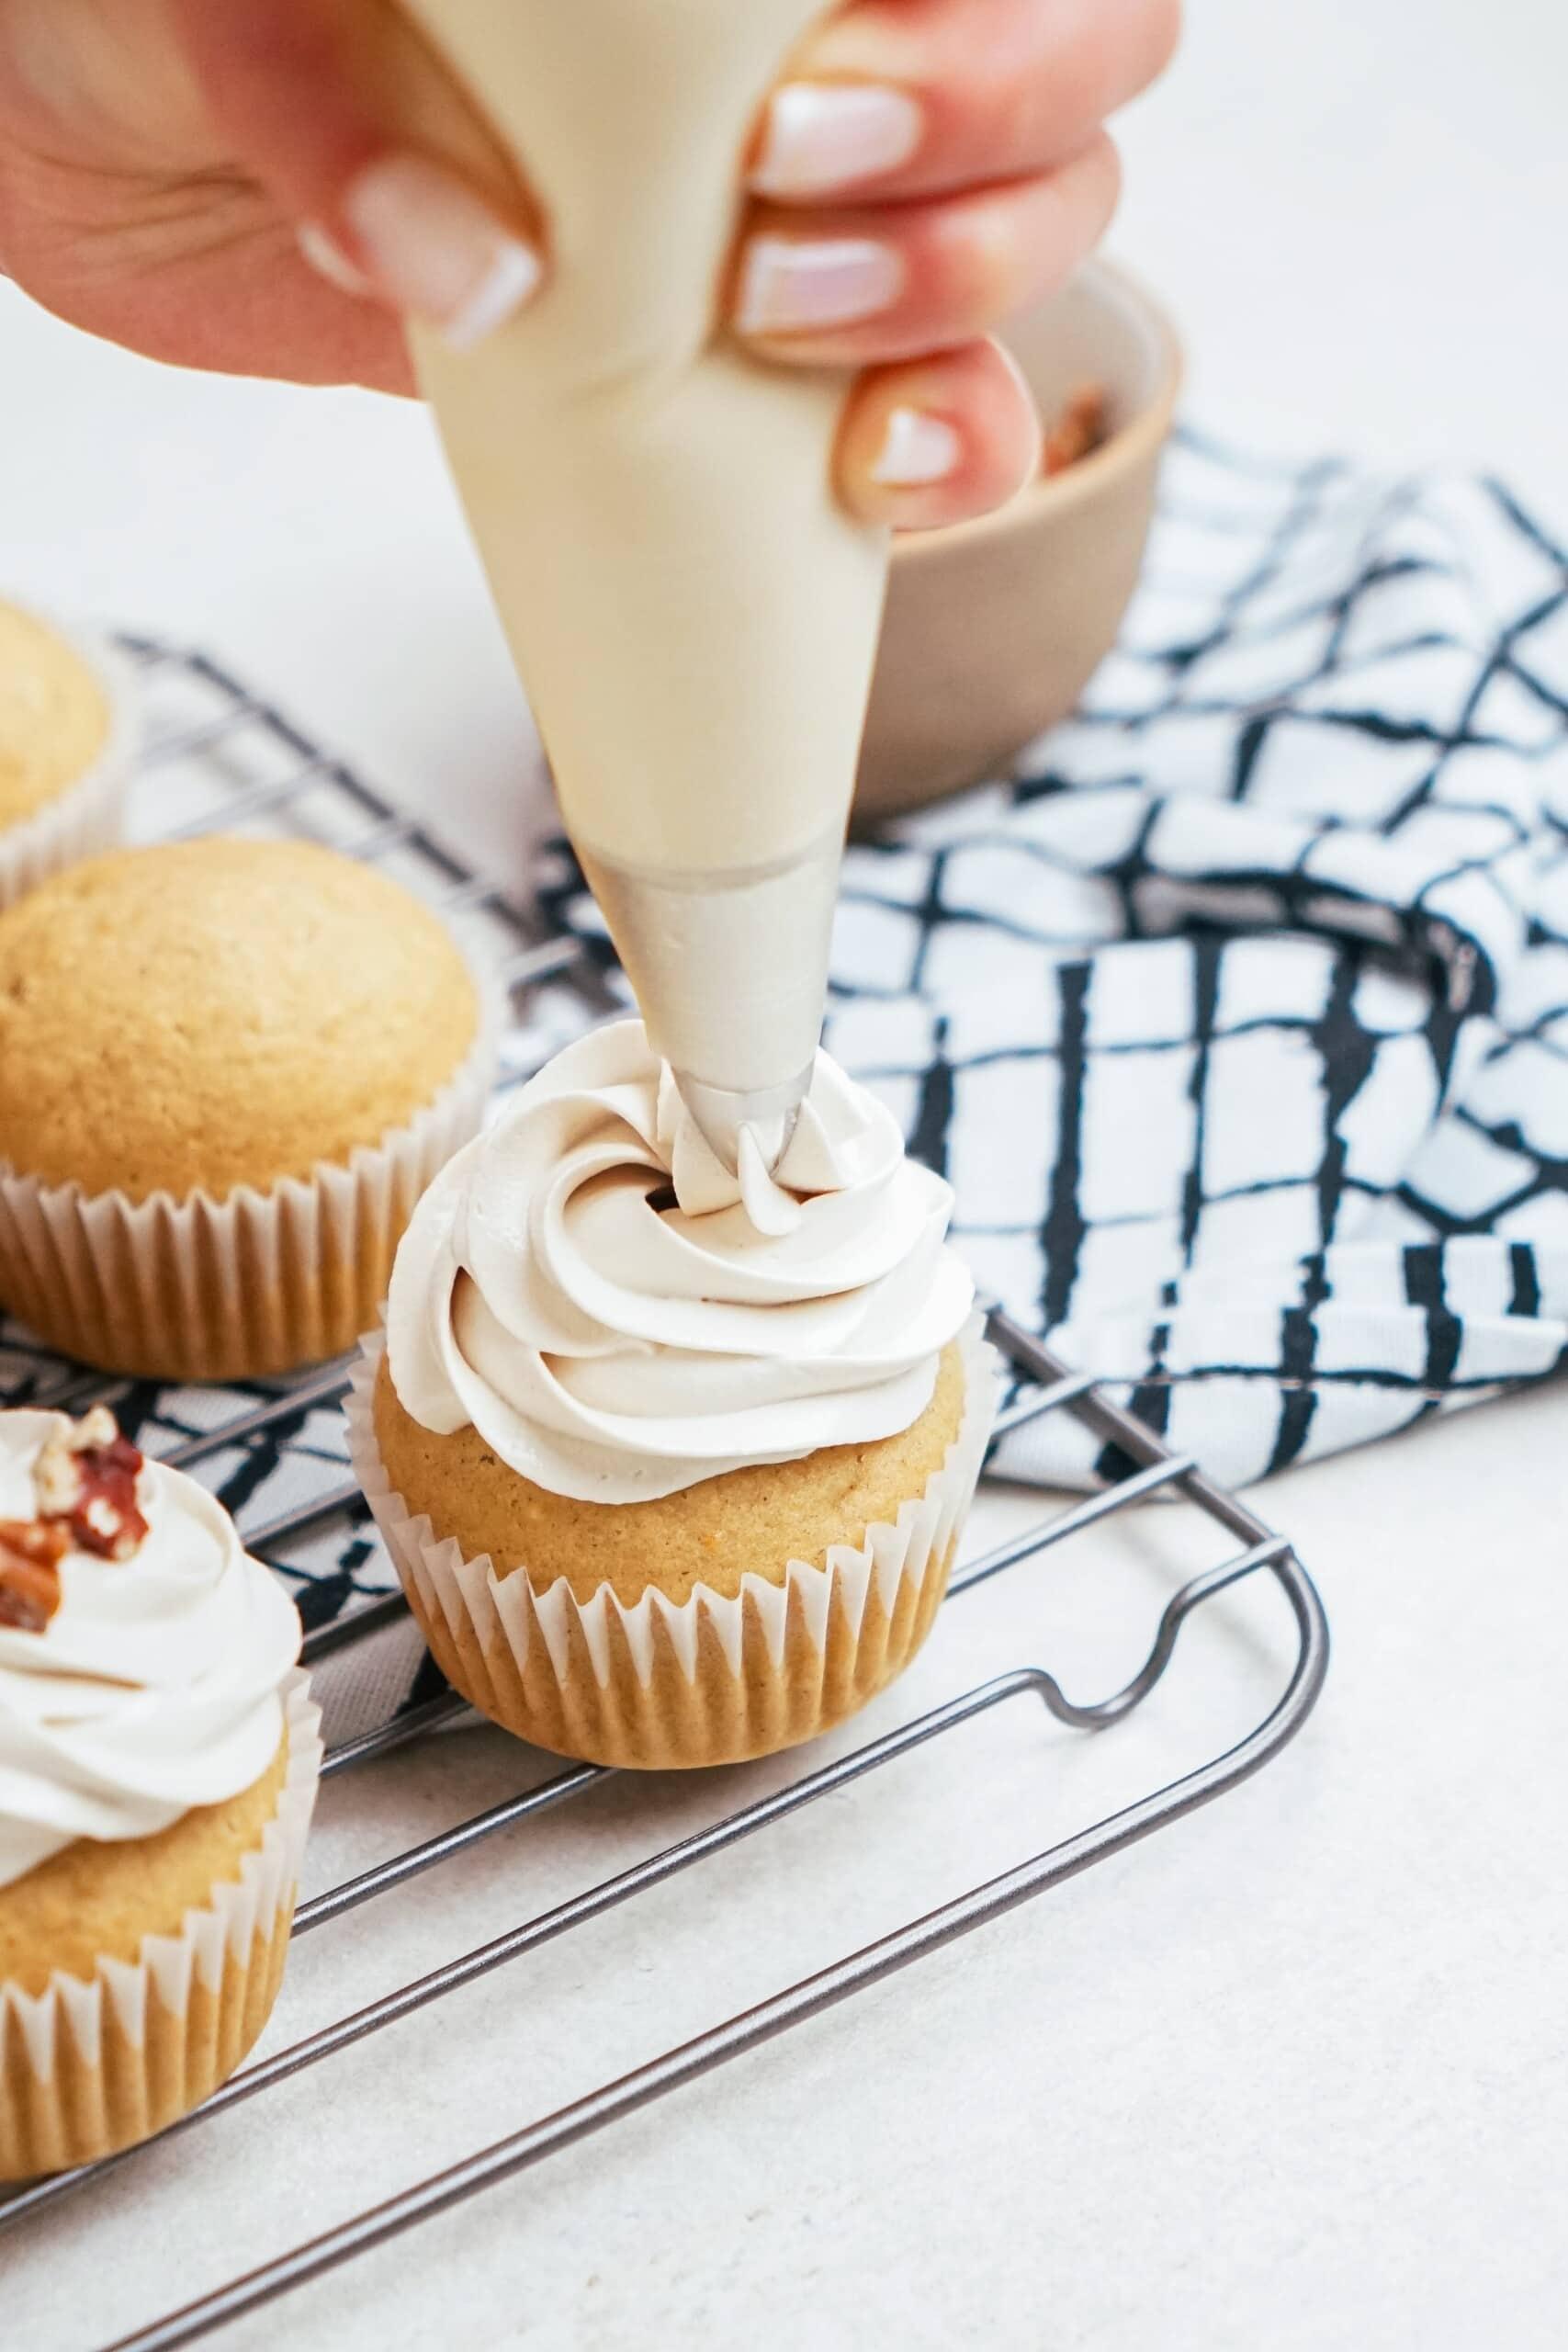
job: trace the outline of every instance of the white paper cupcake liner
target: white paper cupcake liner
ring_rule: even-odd
[[[90,1981],[57,1971],[44,1993],[31,1996],[16,1984],[0,1983],[0,2179],[17,2179],[88,2162],[152,2135],[207,2098],[241,2063],[270,2013],[281,1976],[321,1761],[321,1717],[303,1671],[295,1671],[283,1690],[289,1755],[276,1812],[233,1881],[215,1885],[207,1906],[187,1912],[178,1936],[147,1934],[135,1964],[102,1956]]]
[[[0,1295],[6,1307],[54,1348],[105,1370],[170,1380],[217,1381],[286,1372],[351,1350],[385,1297],[395,1250],[419,1197],[449,1157],[479,1130],[494,1077],[503,991],[487,966],[469,957],[481,1012],[474,1045],[452,1080],[428,1105],[377,1146],[356,1148],[346,1165],[321,1163],[309,1178],[287,1178],[265,1191],[243,1185],[220,1199],[199,1190],[181,1199],[162,1192],[137,1203],[119,1191],[90,1195],[75,1183],[52,1186],[0,1167]]]
[[[74,650],[104,693],[109,715],[108,734],[96,760],[82,775],[21,821],[0,830],[0,912],[60,871],[119,842],[126,794],[140,740],[140,698],[131,667],[102,641],[39,614],[38,617]]]
[[[983,1464],[999,1393],[998,1360],[977,1317],[961,1339],[967,1396],[961,1425],[942,1465],[886,1523],[869,1526],[863,1543],[830,1545],[824,1567],[792,1559],[781,1580],[748,1573],[738,1596],[725,1596],[700,1583],[678,1604],[653,1588],[627,1605],[606,1582],[583,1602],[562,1577],[536,1595],[523,1569],[498,1577],[488,1555],[470,1560],[393,1491],[376,1443],[371,1401],[386,1343],[379,1331],[366,1341],[346,1407],[351,1458],[412,1609],[445,1674],[484,1713],[536,1745],[604,1763],[661,1769],[740,1760],[807,1740],[852,1713],[908,1664],[930,1630]]]

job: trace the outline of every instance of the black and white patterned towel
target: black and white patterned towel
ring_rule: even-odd
[[[1568,555],[1496,482],[1466,477],[1379,478],[1331,458],[1274,462],[1186,432],[1172,454],[1145,586],[1078,718],[1027,752],[1014,776],[851,849],[834,954],[829,1047],[895,1107],[911,1141],[956,1187],[955,1237],[985,1289],[1230,1485],[1551,1374],[1568,1357]],[[997,1466],[1021,1479],[1079,1484],[1095,1475],[1092,1441],[1062,1415],[1013,1435]],[[565,902],[575,922],[595,920],[568,880]]]

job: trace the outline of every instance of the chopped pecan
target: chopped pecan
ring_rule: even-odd
[[[120,1434],[111,1412],[96,1406],[82,1420],[41,1449],[33,1472],[41,1519],[64,1521],[77,1547],[117,1561],[130,1558],[146,1537],[149,1526],[137,1503],[137,1481],[144,1462],[141,1453]]]
[[[148,1523],[138,1504],[137,1481],[144,1461],[139,1450],[117,1432],[111,1443],[88,1447],[76,1456],[82,1471],[82,1495],[68,1521],[72,1534],[81,1549],[120,1562],[132,1556],[149,1533]]]
[[[0,1625],[31,1633],[42,1632],[61,1604],[60,1562],[70,1546],[68,1527],[58,1521],[0,1521]]]
[[[73,1547],[119,1562],[131,1557],[150,1531],[138,1503],[137,1482],[144,1463],[141,1453],[120,1434],[112,1413],[99,1406],[42,1447],[34,1464],[33,1481],[39,1513],[32,1521],[0,1521],[0,1625],[31,1633],[43,1632],[61,1604],[60,1563]]]

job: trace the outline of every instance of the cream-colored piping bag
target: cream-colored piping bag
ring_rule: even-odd
[[[719,323],[739,213],[745,152],[765,97],[822,0],[409,0],[412,11],[518,157],[547,225],[548,283],[514,321],[467,353],[416,330],[414,350],[554,769],[567,827],[586,865],[659,1050],[675,1068],[698,1123],[732,1166],[739,1125],[750,1121],[771,1165],[807,1079],[823,1016],[829,925],[886,581],[887,535],[852,520],[835,498],[832,458],[850,379],[760,364]]]

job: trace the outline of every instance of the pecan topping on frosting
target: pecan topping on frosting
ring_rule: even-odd
[[[125,1561],[136,1552],[149,1531],[137,1501],[137,1480],[143,1464],[143,1454],[120,1434],[112,1412],[99,1405],[41,1450],[34,1468],[40,1519],[65,1521],[74,1545],[106,1558]]]
[[[0,1625],[29,1633],[42,1632],[58,1607],[61,1597],[59,1562],[70,1546],[69,1533],[62,1522],[37,1521],[0,1521]]]
[[[31,1521],[0,1521],[0,1626],[41,1633],[59,1607],[61,1599],[60,1562],[73,1547],[118,1562],[129,1559],[149,1533],[137,1500],[137,1480],[144,1463],[141,1453],[121,1435],[112,1414],[101,1406],[42,1447],[33,1468],[39,1515]]]

